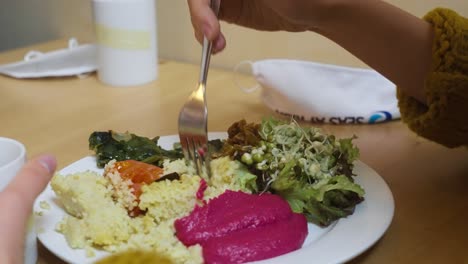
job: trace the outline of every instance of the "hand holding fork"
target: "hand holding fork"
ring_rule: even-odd
[[[203,42],[202,56],[198,88],[191,94],[179,113],[178,126],[180,140],[186,161],[193,162],[200,177],[208,176],[208,179],[211,175],[210,162],[210,155],[208,147],[207,122],[206,88],[206,84],[212,48],[212,42],[208,40],[205,35]],[[220,0],[211,0],[210,5],[216,16],[218,15],[220,3]]]

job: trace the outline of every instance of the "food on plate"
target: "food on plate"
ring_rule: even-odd
[[[95,264],[119,264],[140,263],[166,264],[176,264],[168,258],[161,256],[154,252],[131,250],[132,251],[121,252],[107,257],[96,262]]]
[[[87,171],[66,175],[54,175],[51,185],[67,214],[57,225],[57,230],[63,234],[71,248],[99,249],[111,252],[118,252],[129,249],[150,251],[175,263],[240,263],[274,257],[301,248],[307,234],[307,221],[325,227],[340,218],[352,214],[356,205],[364,200],[364,190],[354,182],[353,165],[360,152],[352,143],[353,138],[338,139],[312,127],[302,127],[294,121],[287,122],[270,118],[263,120],[261,124],[249,124],[244,120],[234,123],[228,130],[228,138],[224,140],[210,140],[209,145],[211,160],[212,177],[198,176],[194,168],[184,160],[179,144],[175,144],[173,149],[167,150],[158,145],[159,137],[151,139],[132,134],[112,131],[91,133],[88,146],[96,153],[96,166],[104,169],[102,173]]]
[[[265,120],[260,124],[249,124],[244,120],[234,123],[228,130],[228,137],[219,153],[214,154],[218,156],[228,156],[243,163],[253,174],[257,175],[257,184],[261,191],[274,193],[279,195],[288,201],[294,212],[303,213],[309,221],[322,226],[327,226],[338,219],[352,214],[356,205],[364,200],[364,189],[353,181],[353,164],[359,156],[359,149],[352,144],[353,138],[337,139],[332,135],[327,135],[317,128],[311,127],[301,127],[296,121],[287,122],[270,118]]]
[[[307,217],[308,221],[321,226],[327,226],[339,219],[352,214],[357,204],[363,201],[365,192],[358,184],[354,183],[353,165],[359,156],[359,150],[352,142],[355,137],[339,139],[332,135],[327,135],[318,128],[301,126],[294,120],[288,122],[272,118],[266,118],[260,123],[248,123],[244,120],[236,122],[228,127],[228,140],[210,140],[209,145],[210,152],[215,160],[221,157],[226,157],[238,161],[246,167],[248,172],[256,176],[256,183],[248,188],[254,193],[270,192],[279,195],[288,201],[294,212],[302,213]],[[143,142],[153,142],[151,149],[162,149],[156,144],[158,138],[152,140],[127,133],[123,134],[112,131],[110,132],[94,132],[90,138],[90,146],[96,146],[96,142],[114,142],[109,146],[102,144],[97,147],[92,147],[96,152],[97,157],[107,157],[106,160],[119,154],[111,155],[109,149],[130,149],[135,152],[141,152],[132,141]],[[182,155],[180,146],[176,145],[174,149],[157,155],[158,159],[171,160],[176,155]],[[139,161],[153,163],[154,158],[149,159],[145,157]],[[99,140],[95,138],[107,138],[108,140]]]
[[[45,201],[41,201],[40,204],[40,208],[45,210],[49,210],[50,208],[50,204]]]
[[[211,200],[204,206],[198,206],[187,216],[175,221],[176,236],[187,246],[200,244],[203,249],[203,255],[205,263],[241,263],[266,259],[278,256],[299,249],[308,235],[307,221],[303,214],[293,213],[288,203],[279,196],[270,194],[255,195],[232,191],[227,191]]]
[[[141,214],[141,211],[138,204],[142,191],[141,189],[143,185],[150,184],[160,179],[163,175],[163,170],[156,166],[142,162],[133,160],[119,161],[111,160],[105,167],[105,171],[104,176],[109,178],[114,189],[113,196],[116,199],[121,201],[130,213],[131,216],[135,216]]]
[[[165,150],[158,145],[159,136],[152,139],[137,136],[130,133],[119,133],[111,130],[106,132],[93,132],[89,138],[89,148],[95,151],[97,160],[98,167],[103,168],[109,161],[114,160],[120,161],[129,160],[133,160],[142,161],[160,166],[161,166],[165,159],[175,160],[183,157],[180,147],[176,148],[173,150]]]
[[[165,211],[160,213],[163,219],[156,220],[148,214],[131,217],[122,199],[112,198],[116,190],[109,178],[94,172],[83,172],[70,175],[55,175],[52,180],[52,187],[68,214],[58,225],[57,231],[62,232],[71,248],[94,248],[114,252],[131,249],[150,250],[171,259],[176,263],[202,263],[201,250],[200,246],[185,247],[174,235],[173,218],[178,216],[179,211]],[[172,201],[172,205],[176,208],[186,208],[187,212],[191,210],[186,201],[178,197],[188,197],[192,189],[192,182],[189,178],[187,181],[181,181],[176,188],[161,188],[161,192],[153,194],[155,200],[164,201]],[[154,185],[168,184],[166,182],[155,182]],[[145,195],[145,188],[143,188],[142,199]]]
[[[98,167],[102,168],[111,160],[123,161],[128,160],[134,160],[141,161],[162,167],[165,160],[174,161],[183,158],[183,154],[180,143],[174,144],[173,149],[169,150],[164,149],[159,146],[158,143],[160,137],[148,138],[140,136],[127,132],[121,133],[111,130],[107,131],[97,131],[92,133],[89,137],[89,148],[95,152]],[[211,151],[215,151],[222,147],[222,141],[217,139],[209,141],[208,147]]]
[[[57,231],[63,233],[70,247],[87,249],[92,248],[101,249],[111,252],[117,252],[128,249],[139,249],[150,250],[170,259],[175,263],[203,263],[200,245],[186,247],[175,237],[174,220],[187,215],[194,209],[196,204],[204,204],[197,197],[197,193],[205,180],[194,174],[194,169],[188,166],[181,160],[170,161],[166,160],[164,164],[163,174],[172,173],[179,171],[181,177],[177,180],[157,180],[149,184],[144,182],[141,187],[141,193],[138,200],[133,191],[133,182],[120,174],[118,167],[120,163],[112,160],[105,166],[103,174],[90,171],[66,175],[56,174],[52,180],[51,185],[68,215],[57,225]],[[214,173],[212,180],[213,184],[206,186],[203,199],[207,200],[218,196],[227,190],[243,191],[247,193],[251,192],[248,186],[255,184],[256,177],[248,172],[240,162],[232,160],[226,157],[213,161],[212,166]],[[136,166],[136,171],[142,165],[136,162],[128,162],[129,166],[125,171],[130,170],[131,166]],[[141,210],[140,214],[132,214],[135,208]],[[142,171],[154,171],[154,168]]]
[[[58,198],[65,209],[69,214],[57,225],[57,230],[65,234],[65,237],[69,245],[73,248],[85,248],[92,245],[98,245],[104,247],[109,247],[128,240],[133,229],[130,217],[124,207],[117,203],[112,198],[112,194],[109,183],[105,178],[98,174],[93,172],[84,172],[70,175],[64,177],[60,175],[56,175],[52,178],[51,185]]]

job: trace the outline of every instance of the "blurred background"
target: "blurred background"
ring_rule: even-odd
[[[37,43],[56,39],[76,37],[80,43],[93,42],[91,0],[0,0],[0,52]],[[212,59],[212,66],[231,69],[242,60],[255,60],[269,58],[289,58],[352,66],[365,67],[365,65],[340,47],[325,38],[310,32],[301,33],[269,32],[261,32],[242,28],[223,23],[222,27],[227,39],[228,45],[226,50]],[[159,57],[163,59],[168,59],[194,63],[198,63],[200,58],[201,50],[193,35],[186,1],[176,0],[156,0],[157,10]],[[432,8],[440,6],[451,8],[463,15],[468,17],[468,0],[390,0],[389,2],[420,17]]]

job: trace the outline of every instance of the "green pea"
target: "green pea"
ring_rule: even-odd
[[[272,151],[275,147],[275,144],[271,143],[267,143],[267,151],[271,152],[271,149]]]
[[[254,153],[252,157],[254,162],[259,163],[263,161],[264,160],[264,156],[263,155],[259,153]]]
[[[244,153],[241,158],[241,161],[246,164],[249,165],[253,164],[252,155],[251,155],[248,153]]]

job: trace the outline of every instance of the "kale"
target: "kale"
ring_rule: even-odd
[[[101,132],[97,131],[92,133],[89,138],[89,148],[95,152],[97,160],[97,166],[101,168],[105,166],[109,161],[114,159],[118,161],[127,160],[136,160],[162,167],[164,159],[174,160],[183,158],[183,154],[180,145],[175,145],[173,150],[166,150],[158,145],[159,136],[151,139],[126,132],[125,134],[110,130],[106,132]]]

